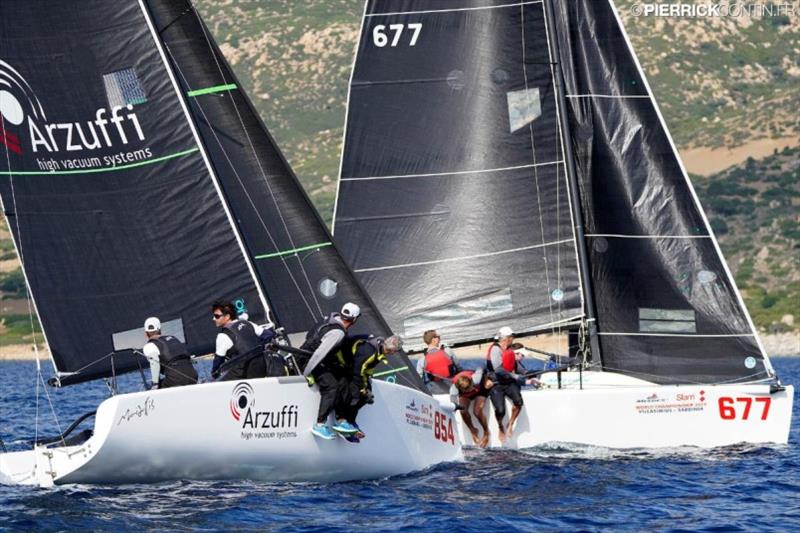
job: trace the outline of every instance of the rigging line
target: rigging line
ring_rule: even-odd
[[[227,93],[249,145],[264,182],[268,189],[276,211],[283,226],[292,248],[296,247],[295,243],[276,198],[274,192],[261,163],[249,133],[245,125],[238,107],[231,91]],[[195,8],[193,7],[196,20],[203,34],[210,53],[213,58],[219,74],[224,82],[228,82],[223,71],[222,67],[211,43],[207,30]],[[311,295],[316,305],[320,315],[324,314],[313,286],[303,263],[298,259],[299,266],[308,286]]]
[[[535,164],[530,164],[506,167],[488,169],[470,170],[417,174],[407,174],[380,176],[359,177],[341,178],[340,181],[362,181],[371,180],[394,179],[410,178],[433,177],[450,176],[474,174],[501,172],[511,170],[517,170],[530,168],[534,168],[538,166],[546,166],[564,163],[563,159],[556,161],[546,162]]]
[[[31,328],[31,340],[33,344],[33,352],[36,359],[36,412],[34,424],[34,443],[39,437],[39,386],[41,382],[54,419],[60,432],[61,426],[52,401],[45,385],[42,373],[42,363],[39,358],[39,349],[37,345],[36,328],[33,318],[34,307],[33,296],[23,262],[22,241],[22,231],[19,225],[20,216],[17,207],[17,196],[14,187],[14,176],[9,174],[8,181],[11,194],[11,204],[14,211],[14,219],[17,225],[17,241],[16,246],[21,269],[25,280],[25,292],[27,296],[28,312],[28,318]],[[6,145],[6,168],[11,172],[11,156],[8,145]],[[0,113],[0,130],[5,131],[5,118]],[[10,221],[7,229],[12,230]],[[44,336],[44,327],[41,334]]]
[[[439,13],[470,11],[494,9],[521,6],[542,3],[542,0],[531,0],[523,2],[506,4],[492,6],[485,6],[432,10],[422,10],[414,11],[394,12],[376,13],[366,14],[365,17],[385,16],[396,15],[418,14]]]
[[[411,263],[359,269],[354,269],[354,272],[358,273],[393,269],[442,263],[447,262],[468,260],[478,258],[488,257],[534,249],[554,245],[562,244],[571,241],[569,238],[561,241],[556,241],[540,244],[517,248],[468,256],[456,257]]]
[[[250,193],[245,186],[243,181],[240,175],[214,129],[209,128],[216,142],[233,172],[261,225],[270,241],[276,250],[279,249],[279,245],[267,226]],[[293,273],[285,259],[282,256],[281,260],[288,274],[310,314],[314,319],[318,318],[306,297]],[[164,42],[165,49],[170,56],[177,72],[183,80],[184,84],[188,86],[188,81],[172,53],[170,47]],[[210,124],[209,120],[202,105],[196,99],[195,101],[205,121]],[[254,150],[255,159],[258,161],[257,155]]]
[[[584,285],[584,277],[581,273],[581,256],[578,246],[584,246],[586,242],[578,242],[578,236],[576,232],[576,217],[579,217],[580,213],[573,213],[573,192],[570,187],[570,179],[569,170],[566,165],[566,158],[570,155],[564,144],[571,141],[564,139],[566,133],[562,127],[561,111],[558,95],[558,87],[562,85],[556,83],[555,61],[553,55],[553,48],[548,20],[548,6],[543,2],[542,7],[546,41],[555,103],[558,135],[558,140],[565,167],[565,180],[567,184],[567,198],[570,206],[569,211],[572,235],[574,244],[575,260],[578,267],[578,282],[582,308],[588,314],[587,298],[585,292],[591,289]],[[576,197],[577,202],[581,200]],[[562,86],[562,91],[566,89]]]
[[[535,148],[535,139],[532,122],[528,124],[533,164],[534,179],[541,238],[542,242],[546,242],[542,210],[541,197],[537,164],[537,158]],[[524,4],[520,4],[522,66],[526,95],[526,99],[529,98],[530,90],[527,77],[526,54],[525,15]],[[547,249],[542,247],[546,285],[549,316],[551,323],[554,322],[553,303],[550,295],[551,290]],[[555,328],[551,328],[551,333],[555,334]],[[561,234],[557,234],[558,241]],[[558,166],[556,166],[556,171],[558,174]],[[560,229],[558,223],[555,225]]]
[[[186,93],[188,97],[195,97],[208,94],[213,94],[235,90],[238,88],[236,84],[226,84],[218,85],[202,89],[193,90]]]

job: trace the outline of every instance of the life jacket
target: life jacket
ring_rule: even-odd
[[[185,344],[175,337],[170,335],[165,335],[147,341],[153,344],[159,349],[159,359],[162,364],[168,366],[182,359],[189,360],[190,356],[186,348]]]
[[[502,352],[502,362],[501,362],[503,369],[510,373],[517,373],[517,366],[516,355],[513,349],[509,347]],[[486,357],[486,365],[487,371],[493,372],[495,369],[491,359],[491,352],[493,347],[496,346],[502,349],[498,343],[494,342],[489,347]]]
[[[381,339],[375,337],[366,339],[359,339],[352,343],[353,376],[357,382],[360,389],[368,388],[369,384],[369,379],[371,379],[378,364],[387,360],[382,348]]]
[[[482,384],[475,385],[473,382],[471,389],[466,392],[461,392],[459,389],[459,397],[470,399],[474,397],[480,392]],[[465,377],[469,378],[471,383],[475,371],[469,370],[465,370],[455,375],[452,379],[452,383],[455,385],[460,378]]]
[[[321,345],[322,339],[327,332],[335,329],[339,329],[346,334],[346,328],[339,322],[337,313],[333,313],[324,319],[308,332],[305,341],[300,347],[302,349],[312,353]],[[335,346],[319,364],[320,369],[326,368],[340,372],[346,371],[348,364],[348,358],[341,352],[341,345]],[[310,359],[310,356],[295,356],[300,368],[304,368]]]
[[[452,377],[453,371],[453,361],[441,347],[440,349],[426,353],[425,358],[425,371],[428,375],[431,381],[440,381],[443,379]]]
[[[260,337],[256,334],[255,329],[249,321],[239,319],[228,323],[222,328],[222,332],[230,337],[233,343],[233,347],[229,349],[225,355],[230,358],[238,355],[250,353],[263,345]]]

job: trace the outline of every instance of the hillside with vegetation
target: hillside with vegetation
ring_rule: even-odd
[[[698,18],[636,17],[631,13],[632,0],[618,0],[619,11],[680,151],[738,147],[746,152],[753,142],[776,139],[793,147],[800,145],[800,20],[786,16]],[[337,178],[349,76],[363,8],[362,0],[199,0],[195,2],[234,70],[324,218],[330,220]],[[757,325],[765,331],[797,330],[800,322],[800,233],[798,175],[798,149],[788,149],[762,159],[751,159],[708,177],[695,176],[695,183]],[[30,332],[24,283],[4,221],[0,231],[0,345],[29,341]]]

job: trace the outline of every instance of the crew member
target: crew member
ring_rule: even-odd
[[[499,430],[499,439],[503,444],[508,437],[512,437],[514,424],[521,411],[523,404],[521,385],[536,383],[534,379],[527,380],[520,372],[517,362],[517,355],[512,347],[514,336],[511,327],[501,327],[495,341],[491,344],[487,353],[486,368],[496,376],[495,385],[491,390],[490,397],[494,408]],[[513,404],[510,418],[506,430],[503,423],[506,412],[505,398],[510,399]]]
[[[269,326],[265,327],[253,323],[241,317],[237,318],[236,309],[232,303],[224,301],[217,301],[212,304],[212,317],[215,324],[219,329],[215,343],[215,355],[212,365],[211,376],[214,380],[220,378],[220,367],[225,363],[237,357],[243,356],[239,363],[233,363],[223,376],[222,380],[235,380],[249,378],[262,377],[266,375],[265,361],[263,355],[264,339],[271,330]]]
[[[461,412],[462,419],[472,435],[473,442],[477,447],[486,448],[489,441],[489,428],[484,409],[486,399],[490,396],[490,392],[494,385],[489,372],[482,368],[475,370],[465,370],[454,376],[450,390],[450,396],[451,400]],[[474,425],[469,411],[470,406],[473,406],[473,413],[481,426],[483,433],[481,437]]]
[[[423,340],[426,345],[424,356],[417,361],[417,371],[420,375],[425,383],[445,381],[449,382],[452,377],[460,371],[460,368],[453,353],[448,350],[441,343],[441,336],[434,330],[424,331]]]
[[[144,331],[148,340],[142,350],[150,365],[153,388],[166,388],[197,383],[198,377],[187,350],[185,344],[175,337],[170,335],[162,335],[160,319],[151,316],[144,322]],[[159,377],[163,371],[164,377]]]
[[[359,430],[345,419],[347,408],[346,390],[349,379],[349,363],[340,349],[344,343],[347,331],[356,321],[360,315],[360,309],[355,303],[346,303],[342,308],[340,313],[333,313],[324,319],[309,331],[301,349],[311,353],[302,374],[312,383],[317,383],[320,394],[320,401],[317,422],[312,428],[312,433],[316,436],[328,440],[336,438],[335,432],[346,436],[356,434]],[[327,425],[328,415],[335,410],[337,422],[332,429]]]
[[[378,364],[383,363],[389,363],[387,358],[402,349],[402,340],[398,335],[393,335],[384,340],[380,337],[357,338],[352,344],[351,348],[352,358],[352,375],[348,385],[348,396],[349,403],[345,419],[357,429],[357,433],[346,438],[352,442],[358,442],[366,436],[356,423],[356,418],[360,409],[367,404],[372,404],[374,401],[371,382],[372,377]]]

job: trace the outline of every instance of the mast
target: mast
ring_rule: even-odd
[[[552,0],[544,0],[544,8],[546,19],[546,25],[553,31],[547,36],[555,57],[553,63],[555,72],[553,77],[560,110],[557,113],[560,127],[562,131],[561,140],[564,151],[570,194],[571,206],[574,218],[574,228],[577,240],[576,247],[578,252],[580,277],[583,288],[588,335],[591,359],[602,363],[602,356],[599,345],[597,330],[596,310],[594,300],[590,268],[586,246],[586,239],[581,206],[579,186],[575,166],[573,150],[569,135],[569,124],[566,116],[567,104],[564,92],[563,72],[561,66],[557,32],[553,12]]]

